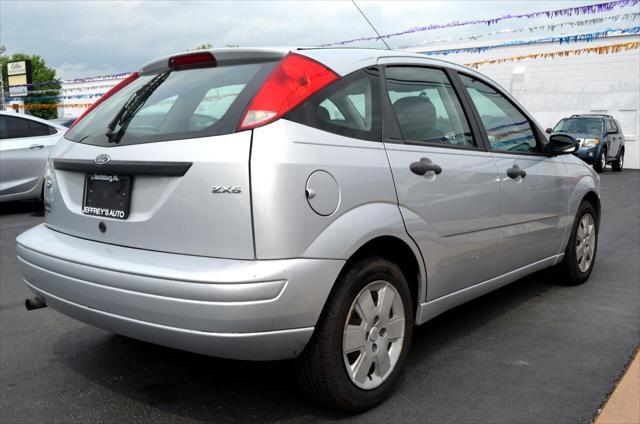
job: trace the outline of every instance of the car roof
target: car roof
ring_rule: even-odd
[[[423,54],[399,50],[364,48],[340,47],[236,47],[199,50],[199,52],[207,51],[213,54],[218,64],[227,63],[250,63],[256,60],[277,60],[292,52],[306,56],[319,62],[331,69],[339,75],[343,76],[369,66],[392,63],[444,67],[463,72],[478,80],[500,88],[502,92],[514,103],[518,105],[522,111],[526,109],[503,87],[495,81],[483,74],[475,70],[456,63],[434,58]],[[173,56],[185,54],[185,51],[153,60],[142,66],[138,72],[141,74],[157,72],[167,68],[169,59]],[[528,113],[529,119],[536,120]],[[195,51],[186,53],[195,53]]]
[[[16,117],[34,121],[48,125],[56,128],[60,130],[67,130],[67,128],[53,121],[40,118],[30,115],[18,113],[14,112],[0,111],[0,116],[5,116]]]
[[[613,117],[609,115],[605,114],[602,114],[593,113],[589,114],[575,114],[570,117],[571,118],[608,118],[613,119]]]
[[[359,69],[377,64],[380,59],[395,59],[399,62],[423,63],[454,68],[476,75],[483,76],[476,71],[454,63],[439,59],[432,58],[423,54],[404,51],[367,48],[335,47],[241,47],[237,48],[222,48],[202,50],[211,52],[219,63],[233,60],[234,64],[244,60],[258,59],[267,60],[276,60],[283,57],[291,51],[311,58],[325,65],[341,76],[348,74]],[[140,68],[140,73],[154,72],[161,68],[166,67],[169,57],[186,53],[182,52],[152,60]]]

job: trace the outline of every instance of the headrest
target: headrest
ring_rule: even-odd
[[[397,100],[393,103],[393,107],[398,119],[402,134],[406,139],[419,140],[426,140],[429,136],[429,132],[435,127],[436,119],[436,112],[435,107],[431,101],[425,96],[412,96],[402,98]]]
[[[331,121],[331,119],[329,111],[323,106],[318,106],[318,114],[321,120],[326,121]]]

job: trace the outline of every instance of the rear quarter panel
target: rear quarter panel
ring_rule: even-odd
[[[251,158],[251,178],[254,219],[256,255],[258,259],[276,259],[298,257],[318,257],[338,259],[346,259],[366,237],[376,233],[403,232],[404,228],[397,206],[395,190],[383,143],[359,140],[340,136],[282,119],[272,124],[254,130]],[[328,216],[322,216],[314,212],[307,201],[305,190],[308,177],[316,170],[326,171],[336,180],[340,194],[336,210]]]

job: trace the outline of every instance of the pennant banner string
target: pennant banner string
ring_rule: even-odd
[[[494,25],[505,20],[527,18],[534,18],[541,17],[554,18],[558,16],[566,16],[591,14],[607,12],[619,7],[636,6],[640,0],[617,0],[615,1],[553,10],[541,11],[514,15],[508,14],[497,18],[463,21],[453,21],[441,24],[431,24],[423,26],[416,26],[399,32],[384,34],[380,36],[361,37],[348,40],[344,40],[320,45],[322,47],[351,44],[360,41],[371,41],[383,38],[387,39],[393,37],[408,34],[439,29],[479,24]]]
[[[610,21],[617,22],[623,20],[636,20],[640,19],[640,13],[636,12],[611,16],[575,21],[531,27],[513,29],[509,28],[480,34],[463,36],[454,38],[441,38],[430,40],[424,40],[415,44],[399,47],[400,49],[413,47],[417,47],[423,45],[432,44],[455,41],[475,40],[496,35],[505,34],[525,32],[554,31],[568,26],[572,28],[576,26],[590,26],[599,24]]]
[[[445,55],[459,53],[478,53],[493,49],[502,47],[537,44],[552,42],[559,42],[560,44],[574,42],[589,42],[616,34],[621,35],[627,35],[640,34],[640,26],[621,29],[607,29],[603,31],[555,37],[547,37],[529,41],[521,40],[515,40],[492,45],[441,50],[421,52],[427,55]]]
[[[477,69],[479,66],[489,64],[496,64],[508,62],[520,61],[528,59],[543,59],[560,57],[564,57],[595,53],[600,55],[605,54],[617,53],[624,51],[635,50],[640,48],[640,42],[630,42],[628,43],[621,43],[610,45],[584,48],[580,49],[569,50],[553,52],[533,54],[524,55],[495,59],[484,60],[465,64],[465,66]]]

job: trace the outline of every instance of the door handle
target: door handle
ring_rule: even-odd
[[[38,144],[34,144],[29,147],[31,149],[40,149],[45,147],[44,145]]]
[[[507,170],[507,176],[513,179],[515,179],[519,177],[523,178],[527,175],[525,171],[522,169],[516,164],[515,163],[512,167]]]
[[[433,163],[430,159],[426,158],[421,158],[421,160],[417,162],[410,163],[410,170],[414,173],[418,175],[423,175],[428,172],[433,172],[437,175],[442,172],[442,168],[439,166]]]

